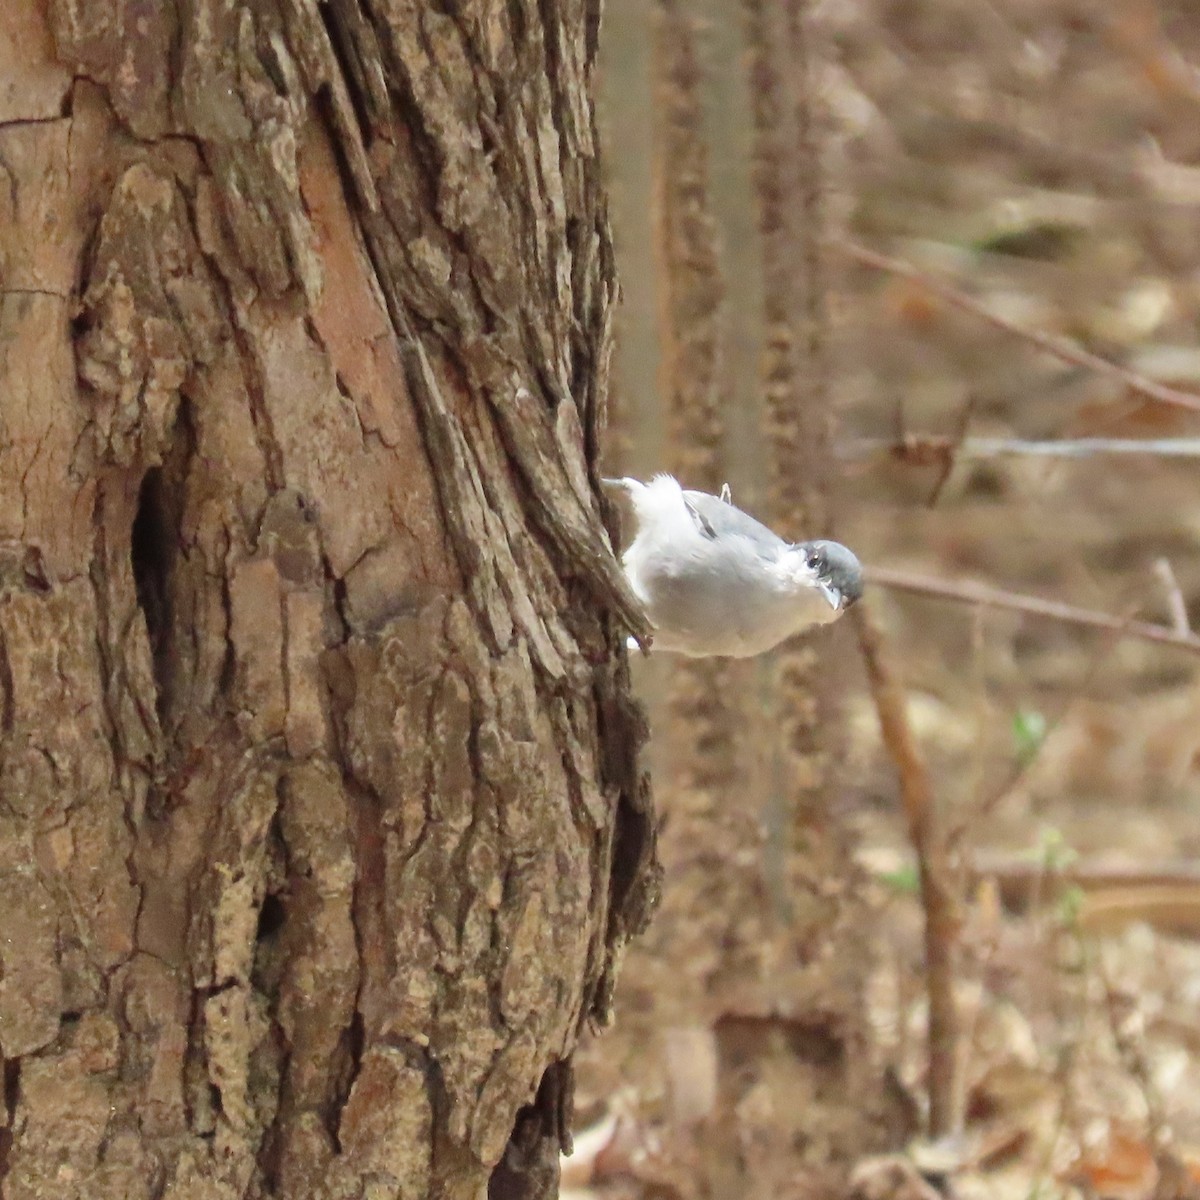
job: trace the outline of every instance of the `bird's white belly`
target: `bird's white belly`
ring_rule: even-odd
[[[662,557],[639,553],[636,541],[626,556],[626,568],[655,628],[654,648],[697,657],[708,656],[750,657],[764,652],[806,626],[831,620],[836,614],[819,592],[806,590],[798,593],[773,585],[761,571],[746,571],[743,577],[731,580],[726,570],[715,570],[704,543],[692,555],[675,554],[668,569],[649,569],[648,562],[663,562]]]

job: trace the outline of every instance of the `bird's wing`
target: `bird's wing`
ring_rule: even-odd
[[[684,497],[684,504],[690,516],[703,536],[711,540],[715,540],[717,536],[716,532],[700,510],[689,500],[685,492]]]
[[[704,535],[713,538],[740,536],[750,540],[763,557],[772,557],[786,544],[773,531],[732,504],[712,495],[687,489],[683,494],[688,507],[695,515],[698,527]]]

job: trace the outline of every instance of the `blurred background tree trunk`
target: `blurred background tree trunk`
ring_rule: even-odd
[[[592,1174],[573,1161],[570,1178],[603,1197],[838,1196],[837,1170],[875,1147],[908,1145],[907,1130],[960,1128],[958,1145],[1007,1144],[1004,1154],[860,1163],[856,1195],[924,1194],[919,1169],[942,1191],[1101,1189],[1123,1171],[1137,1195],[1166,1194],[1183,1173],[1162,1148],[1173,1144],[1195,1183],[1200,1087],[1190,1035],[1198,973],[1194,922],[1177,925],[1197,849],[1199,691],[1195,659],[1133,636],[1110,642],[1088,628],[1002,607],[946,604],[887,586],[885,571],[941,582],[964,580],[1187,628],[1200,604],[1194,499],[1200,242],[1200,9],[1193,3],[959,5],[955,0],[818,4],[798,0],[609,0],[602,58],[623,304],[616,357],[625,419],[622,472],[680,471],[699,487],[730,481],[736,502],[793,538],[832,530],[875,574],[866,604],[901,687],[867,687],[848,621],[747,664],[690,664],[654,656],[633,666],[649,700],[668,886],[657,922],[625,962],[615,1035],[588,1047],[579,1086]],[[903,807],[896,766],[913,801],[913,743],[894,737],[899,713],[929,771],[931,802]],[[1131,874],[1182,885],[1168,906],[1128,883]],[[891,729],[880,739],[879,696]]]
[[[583,1024],[607,1019],[616,950],[644,922],[655,895],[654,824],[638,756],[644,733],[615,647],[640,618],[611,554],[592,485],[605,401],[614,276],[590,101],[597,14],[568,0],[456,6],[454,15],[407,1],[142,6],[47,1],[0,14],[0,286],[0,698],[0,1054],[0,1188],[6,1198],[452,1196],[550,1196],[569,1122],[574,1044]]]
[[[902,1142],[909,1116],[885,1086],[865,1015],[864,991],[872,964],[868,926],[837,767],[844,730],[830,683],[844,684],[856,654],[847,630],[835,626],[753,661],[653,659],[640,670],[651,705],[655,763],[664,810],[662,850],[668,883],[661,913],[629,958],[620,993],[618,1047],[604,1042],[589,1051],[584,1079],[589,1101],[629,1084],[653,1107],[643,1118],[668,1129],[670,1151],[690,1159],[674,1184],[684,1195],[694,1179],[714,1198],[834,1193],[847,1166],[862,1155]],[[804,7],[779,0],[642,5],[616,0],[609,11],[606,109],[618,146],[629,147],[638,114],[652,104],[653,147],[612,155],[623,279],[630,300],[618,338],[626,443],[622,468],[643,475],[668,464],[687,485],[716,492],[728,480],[735,500],[794,539],[828,534],[831,519],[827,457],[832,420],[823,345],[824,295],[818,253],[821,187],[816,108],[805,74]],[[644,378],[660,379],[661,414]],[[654,48],[649,62],[631,50],[639,40]]]

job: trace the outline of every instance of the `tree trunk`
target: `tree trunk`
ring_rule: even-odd
[[[193,0],[190,4],[47,0],[0,8],[0,995],[0,1193],[6,1198],[452,1197],[553,1195],[570,1102],[572,1051],[582,1024],[606,1018],[618,946],[643,924],[656,894],[652,810],[637,758],[644,733],[617,646],[642,621],[613,557],[592,485],[604,407],[614,279],[589,93],[598,14],[586,0],[326,0]]]

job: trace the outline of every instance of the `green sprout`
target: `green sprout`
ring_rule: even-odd
[[[1017,755],[1022,765],[1026,765],[1034,759],[1041,748],[1047,733],[1047,723],[1043,714],[1039,711],[1031,709],[1018,709],[1014,714],[1012,720],[1012,732]]]

